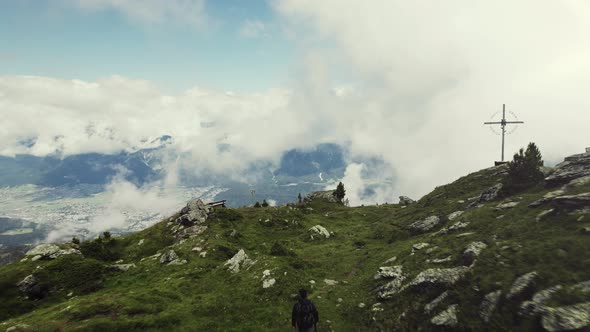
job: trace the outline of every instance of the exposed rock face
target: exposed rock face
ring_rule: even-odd
[[[574,179],[590,175],[590,153],[586,153],[578,154],[566,157],[564,161],[556,166],[551,174],[545,178],[547,185],[554,186],[564,184]]]
[[[243,249],[240,249],[232,258],[227,261],[224,265],[225,266],[229,265],[228,270],[232,273],[236,273],[240,271],[240,268],[245,269],[243,268],[247,269],[253,265],[256,262],[250,259],[249,259],[247,255]]]
[[[484,322],[488,323],[490,318],[494,311],[499,301],[502,291],[498,290],[499,291],[492,292],[487,294],[481,304],[480,303],[479,314]]]
[[[136,265],[132,263],[128,264],[119,264],[111,265],[109,268],[110,271],[117,272],[125,272],[132,268],[136,267]]]
[[[458,304],[452,304],[448,308],[431,319],[431,322],[433,325],[449,327],[455,327],[458,323],[457,315],[458,309]]]
[[[519,313],[520,315],[529,316],[533,316],[544,313],[546,310],[546,304],[554,293],[563,288],[560,284],[546,289],[542,290],[534,294],[532,300],[523,302],[521,305]]]
[[[467,266],[471,265],[474,261],[477,256],[479,256],[482,251],[486,248],[487,248],[487,244],[484,243],[480,241],[476,241],[471,243],[466,247],[466,248],[463,253],[463,257],[464,263]]]
[[[386,284],[378,288],[378,297],[381,299],[389,299],[393,297],[404,289],[402,286],[403,282],[406,278],[402,273],[394,278]]]
[[[534,284],[534,280],[538,275],[537,271],[533,271],[523,275],[516,279],[506,297],[509,299],[515,298],[523,292]]]
[[[590,302],[580,303],[575,305],[552,308],[546,308],[546,311],[543,316],[542,321],[542,326],[548,331],[565,331],[582,329],[590,326]]]
[[[469,225],[469,222],[463,222],[459,221],[450,226],[442,228],[442,229],[437,232],[432,234],[434,236],[438,235],[442,235],[461,230],[465,228]]]
[[[572,210],[577,209],[590,208],[590,193],[582,193],[577,195],[569,195],[559,196],[555,197],[551,200],[553,205],[559,208]]]
[[[178,257],[174,250],[169,250],[160,256],[160,263],[163,264],[167,264],[177,259],[178,259]]]
[[[427,314],[429,314],[448,297],[448,291],[445,291],[432,301],[429,303],[425,305],[424,312]]]
[[[29,275],[17,284],[19,289],[27,298],[34,299],[38,299],[43,298],[46,294],[46,290],[39,284],[39,280],[33,275]]]
[[[505,210],[513,208],[519,204],[519,202],[508,202],[500,204],[495,207],[496,210]]]
[[[399,196],[399,205],[404,206],[409,205],[414,203],[416,202],[412,199],[406,196]]]
[[[184,238],[197,236],[203,233],[208,227],[204,225],[195,225],[190,227],[184,228],[178,231],[176,235],[177,240],[183,239]]]
[[[60,249],[59,246],[52,244],[43,244],[37,246],[26,253],[26,256],[33,256],[34,260],[43,259],[54,259],[61,256],[66,255],[74,254],[79,255],[83,255],[79,250],[72,248],[64,249]]]
[[[452,285],[461,279],[470,269],[467,267],[461,266],[459,267],[443,269],[438,268],[430,269],[420,272],[415,278],[409,285],[409,286],[417,288],[426,288],[431,286],[435,286],[439,285],[444,286]]]
[[[415,222],[408,226],[412,229],[416,231],[424,232],[429,231],[435,227],[440,223],[440,218],[437,216],[430,216],[422,220],[420,220]]]
[[[391,278],[398,278],[402,276],[402,266],[387,266],[383,267],[380,267],[377,273],[376,275],[375,273],[374,279]]]
[[[193,199],[186,204],[188,205],[181,210],[181,216],[176,219],[176,222],[181,224],[185,226],[192,226],[196,224],[200,224],[205,222],[207,218],[210,211],[209,207],[199,199]]]
[[[539,213],[536,218],[536,221],[539,222],[546,218],[549,215],[555,211],[555,209],[548,209]]]
[[[320,237],[326,238],[326,239],[330,237],[330,234],[328,230],[322,226],[321,225],[317,225],[312,227],[308,231],[312,233],[311,236],[312,241],[315,237]]]
[[[456,211],[448,215],[448,217],[447,217],[449,221],[452,221],[460,216],[465,212],[463,211]]]
[[[429,246],[431,244],[427,243],[417,243],[412,246],[412,255],[416,252],[420,250]]]
[[[311,203],[312,201],[320,199],[325,200],[332,203],[338,203],[338,202],[337,198],[333,195],[334,191],[332,190],[328,190],[330,191],[318,191],[309,193],[304,199],[305,204],[306,203]]]
[[[497,184],[487,189],[480,194],[479,198],[470,203],[468,207],[472,208],[475,207],[480,204],[483,203],[490,201],[496,198],[500,190],[501,190],[503,186],[502,182]]]

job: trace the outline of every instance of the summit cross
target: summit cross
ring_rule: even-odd
[[[505,104],[503,104],[502,118],[501,121],[497,122],[484,122],[485,125],[501,124],[502,134],[502,145],[501,158],[501,162],[504,162],[504,152],[505,132],[506,132],[505,128],[507,124],[522,124],[525,122],[521,121],[507,121],[505,117]]]

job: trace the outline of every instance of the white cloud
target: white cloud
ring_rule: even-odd
[[[269,35],[268,26],[263,22],[259,20],[246,20],[241,27],[239,31],[240,35],[247,38],[257,38],[267,36]]]
[[[120,12],[131,20],[146,24],[161,23],[181,23],[191,25],[196,27],[202,25],[206,18],[205,11],[205,0],[167,0],[163,1],[159,0],[63,0],[69,3],[73,3],[79,8],[83,10],[90,11],[115,10]]]

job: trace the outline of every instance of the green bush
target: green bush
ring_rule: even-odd
[[[295,256],[294,252],[287,248],[287,243],[284,241],[276,241],[271,248],[271,252],[270,250],[271,255],[276,256]]]
[[[40,285],[49,289],[64,289],[69,291],[74,290],[75,293],[82,294],[92,292],[101,288],[103,279],[106,269],[104,265],[95,259],[84,258],[77,255],[66,255],[58,258],[50,262],[42,269],[37,270],[32,274],[40,280]]]
[[[513,160],[508,165],[508,176],[505,178],[504,183],[503,192],[506,194],[511,194],[522,191],[534,186],[543,180],[543,174],[540,169],[543,164],[542,156],[539,150],[535,144],[531,142],[527,147],[526,151],[522,148],[513,156]]]
[[[93,258],[98,260],[107,261],[115,261],[121,258],[122,254],[120,246],[117,240],[112,238],[100,238],[90,241],[86,241],[80,244],[80,249],[85,257]]]

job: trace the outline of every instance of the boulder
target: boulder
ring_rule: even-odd
[[[503,186],[502,182],[497,184],[485,190],[480,194],[478,198],[471,202],[468,207],[473,208],[479,205],[480,204],[490,201],[496,198]]]
[[[125,272],[129,270],[131,268],[135,268],[136,266],[135,264],[131,263],[129,264],[115,264],[110,266],[109,269],[110,271],[115,272]]]
[[[439,224],[441,220],[438,216],[430,216],[422,220],[417,221],[408,226],[410,227],[409,228],[416,231],[424,232],[432,230],[435,227]]]
[[[377,273],[377,274],[374,275],[374,279],[380,279],[384,278],[388,279],[393,278],[398,278],[402,276],[402,266],[400,265],[398,266],[388,266],[380,267]]]
[[[487,244],[484,243],[480,241],[474,241],[476,242],[471,242],[465,249],[463,253],[463,257],[464,265],[469,266],[473,263],[476,257],[479,256],[484,249],[487,248]]]
[[[450,226],[442,228],[442,229],[437,232],[432,234],[433,236],[442,235],[461,230],[465,228],[469,225],[469,222],[463,222],[459,221]]]
[[[547,308],[542,318],[542,327],[548,331],[560,331],[579,330],[590,326],[590,302],[586,302],[568,306]]]
[[[546,289],[542,290],[534,294],[531,301],[525,301],[521,304],[519,314],[523,316],[535,316],[544,313],[546,309],[546,304],[550,299],[552,295],[558,291],[563,288],[560,284]]]
[[[412,199],[406,196],[399,196],[399,205],[404,206],[409,205],[414,203],[416,202]]]
[[[575,195],[568,195],[558,196],[551,199],[552,204],[558,208],[573,210],[577,209],[590,208],[590,192],[586,192],[588,193],[583,193]]]
[[[449,293],[448,291],[445,291],[429,303],[425,305],[424,309],[424,313],[429,314],[448,297]]]
[[[209,207],[199,199],[194,199],[189,201],[185,207],[181,211],[181,215],[175,221],[185,226],[192,226],[196,224],[200,224],[204,223],[207,219],[208,215],[210,211]]]
[[[72,248],[62,249],[58,246],[54,244],[41,244],[30,250],[26,252],[25,256],[32,256],[35,261],[41,259],[54,259],[61,256],[66,255],[74,254],[82,256],[82,254],[79,250]]]
[[[488,323],[490,318],[494,311],[499,301],[502,291],[499,290],[486,294],[479,308],[479,314],[481,318],[484,322]]]
[[[310,203],[315,200],[325,200],[332,203],[338,203],[337,199],[334,195],[334,190],[330,190],[328,191],[318,191],[309,193],[304,199],[305,204],[306,203]]]
[[[565,161],[555,166],[552,173],[545,178],[546,185],[555,186],[565,184],[577,178],[585,177],[590,175],[590,153],[585,153],[573,155],[565,158]]]
[[[228,266],[228,270],[232,273],[236,273],[240,271],[240,269],[247,269],[252,266],[255,262],[249,258],[243,249],[240,249],[235,255],[224,264],[224,266]]]
[[[203,233],[208,227],[204,225],[196,225],[185,228],[184,228],[178,231],[176,235],[176,239],[178,240],[197,236]]]
[[[447,217],[449,221],[452,221],[460,216],[465,212],[463,211],[456,211],[448,215],[448,217]]]
[[[312,241],[314,239],[314,235],[321,238],[321,237],[326,238],[326,239],[330,237],[330,234],[328,230],[322,226],[321,225],[317,225],[312,227],[308,231],[312,233],[311,235],[311,237]]]
[[[508,202],[500,204],[495,207],[495,210],[500,210],[498,211],[505,210],[513,208],[519,204],[519,202]]]
[[[21,281],[16,285],[19,289],[27,298],[32,299],[39,299],[44,297],[47,293],[47,289],[41,285],[39,281],[33,274],[27,276]]]
[[[440,264],[452,261],[452,256],[447,256],[446,258],[438,259],[427,260],[426,262],[429,263]]]
[[[411,254],[412,256],[415,252],[427,247],[431,244],[428,243],[417,243],[412,246],[412,250]]]
[[[448,308],[437,315],[431,319],[431,323],[434,325],[448,327],[455,327],[458,323],[457,315],[458,309],[458,304],[452,304]]]
[[[379,299],[388,299],[392,298],[399,293],[404,290],[403,283],[406,278],[403,274],[398,274],[400,275],[395,276],[392,280],[385,284],[381,286],[377,289],[378,293],[377,294]]]
[[[553,209],[550,209],[544,210],[537,215],[536,220],[538,222],[542,221],[544,219],[549,215],[555,211],[555,209],[551,208]]]
[[[512,285],[510,290],[506,297],[508,299],[512,299],[518,296],[531,287],[534,283],[534,281],[538,274],[536,271],[534,271],[525,274],[517,278]]]
[[[174,250],[168,250],[168,251],[161,255],[159,260],[161,264],[167,264],[177,259],[178,259],[178,257]]]
[[[470,271],[469,267],[461,266],[459,267],[442,269],[440,268],[435,268],[426,270],[419,273],[409,285],[410,287],[419,288],[428,288],[434,286],[447,286],[451,285],[455,283],[465,276],[466,273]]]

